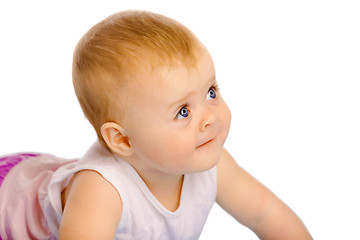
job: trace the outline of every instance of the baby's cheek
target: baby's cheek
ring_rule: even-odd
[[[172,152],[172,155],[181,156],[188,155],[192,148],[192,142],[190,138],[182,137],[181,138],[177,137],[172,137],[167,140],[165,145],[165,149]]]
[[[222,118],[222,124],[223,124],[225,128],[229,128],[231,121],[231,112],[227,105],[224,102],[224,107],[223,107],[221,112],[220,115]]]

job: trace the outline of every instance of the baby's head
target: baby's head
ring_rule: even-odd
[[[200,48],[200,43],[192,32],[177,22],[161,15],[148,12],[130,11],[117,13],[103,20],[88,31],[79,42],[74,52],[73,69],[73,81],[77,97],[86,116],[95,129],[100,142],[105,143],[101,133],[101,126],[105,123],[127,116],[123,109],[124,105],[129,104],[126,100],[131,93],[127,87],[134,86],[134,82],[145,84],[152,84],[147,78],[146,74],[158,67],[175,65],[179,61],[183,63],[190,68],[196,65],[198,52]]]
[[[229,127],[230,115],[225,103],[220,98],[216,88],[215,72],[211,58],[206,49],[191,31],[176,21],[161,15],[148,12],[136,11],[125,11],[113,15],[102,21],[89,30],[79,42],[75,50],[73,65],[73,80],[75,91],[83,111],[95,129],[100,142],[113,152],[125,157],[130,156],[135,152],[138,158],[147,159],[157,159],[175,157],[163,153],[153,142],[160,144],[163,149],[170,149],[180,148],[179,152],[187,152],[183,150],[190,142],[196,149],[211,140],[221,146],[225,141]],[[210,130],[203,133],[197,129],[199,124]],[[213,124],[218,115],[222,115],[218,124]],[[185,135],[183,139],[177,135]],[[204,104],[200,103],[204,99]]]

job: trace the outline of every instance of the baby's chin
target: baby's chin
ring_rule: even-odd
[[[193,167],[188,173],[195,173],[204,172],[209,170],[213,168],[218,164],[220,157],[216,158],[210,160],[212,161],[207,161],[206,163],[199,165]]]
[[[215,167],[218,163],[220,159],[220,154],[219,156],[205,157],[196,157],[191,160],[191,164],[187,164],[187,166],[183,166],[175,170],[171,171],[171,174],[188,174],[204,172],[209,170]]]
[[[197,149],[198,153],[196,158],[194,160],[194,164],[192,170],[191,168],[191,172],[201,172],[206,171],[211,169],[217,165],[220,159],[221,152],[222,146],[223,145],[219,146],[217,140],[216,142],[216,139],[211,142],[206,144],[206,146],[202,146],[201,148]]]

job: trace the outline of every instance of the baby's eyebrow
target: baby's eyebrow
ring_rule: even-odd
[[[168,109],[170,110],[171,109],[175,106],[181,104],[179,103],[185,102],[186,99],[193,94],[195,93],[192,91],[191,91],[182,98],[174,102],[170,105]]]
[[[192,91],[188,93],[184,96],[184,97],[176,101],[175,101],[171,104],[170,105],[168,109],[169,111],[172,107],[173,109],[173,106],[178,105],[183,102],[185,102],[186,99],[190,96],[196,93],[194,92],[196,91]],[[213,78],[209,78],[212,80],[208,81],[208,85],[213,85],[217,84],[216,77],[214,76]]]

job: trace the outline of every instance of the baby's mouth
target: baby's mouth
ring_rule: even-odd
[[[212,142],[214,139],[215,138],[213,138],[209,140],[196,147],[196,149],[200,148],[207,145],[207,144]]]

